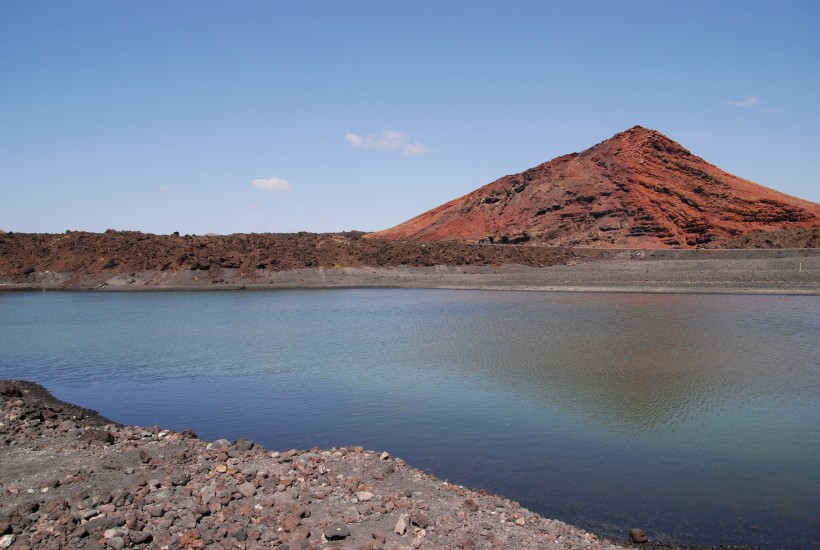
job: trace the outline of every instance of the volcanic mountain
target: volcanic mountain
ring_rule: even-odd
[[[394,227],[367,235],[376,239],[433,241],[450,240],[496,243],[523,243],[600,247],[653,248],[690,248],[717,242],[758,230],[769,231],[820,226],[820,204],[792,197],[720,170],[657,131],[635,126],[582,152],[564,155],[518,174],[506,176]]]

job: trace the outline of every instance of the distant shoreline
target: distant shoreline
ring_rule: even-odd
[[[366,267],[301,268],[278,271],[258,270],[250,275],[237,269],[160,271],[156,270],[114,274],[83,274],[49,271],[32,273],[24,283],[0,279],[0,291],[80,290],[85,291],[135,291],[246,290],[355,288],[406,288],[574,292],[666,293],[789,295],[820,295],[820,249],[714,250],[629,250],[573,249],[571,259],[561,264],[538,267],[513,264],[493,265]]]

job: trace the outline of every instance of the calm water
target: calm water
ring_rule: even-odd
[[[0,294],[0,378],[26,378],[42,383],[59,397],[94,409],[119,422],[193,430],[206,439],[247,437],[275,449],[357,444],[391,453],[450,481],[503,494],[538,512],[606,534],[620,535],[637,525],[655,537],[691,544],[747,544],[786,548],[819,545],[820,511],[820,297],[599,294],[366,289],[362,290],[164,293],[50,293]]]

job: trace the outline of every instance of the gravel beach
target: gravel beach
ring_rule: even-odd
[[[0,381],[0,537],[0,548],[180,548],[381,549],[451,548],[466,549],[614,549],[625,548],[559,521],[544,518],[505,498],[449,484],[404,463],[401,459],[359,447],[272,451],[245,439],[204,442],[191,433],[115,424],[92,411],[56,400],[41,385],[19,381]]]
[[[0,278],[0,291],[37,290],[205,290],[386,287],[550,291],[713,293],[820,295],[820,249],[720,250],[631,250],[571,249],[560,263],[539,266],[510,263],[485,265],[379,266],[298,268],[278,271],[258,270],[249,273],[238,269],[182,270],[148,270],[112,274],[51,271],[37,271],[22,280]]]

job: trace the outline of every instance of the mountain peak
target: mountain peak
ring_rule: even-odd
[[[368,236],[392,240],[455,240],[510,243],[525,242],[552,245],[643,248],[694,247],[739,236],[751,231],[820,226],[820,205],[789,196],[725,172],[703,160],[660,132],[639,126],[634,126],[577,154],[564,155],[518,174],[506,176],[392,228]]]
[[[656,130],[646,128],[636,125],[629,129],[619,133],[589,149],[594,149],[601,146],[646,151],[652,150],[656,152],[688,156],[692,153],[684,148],[678,143]]]

